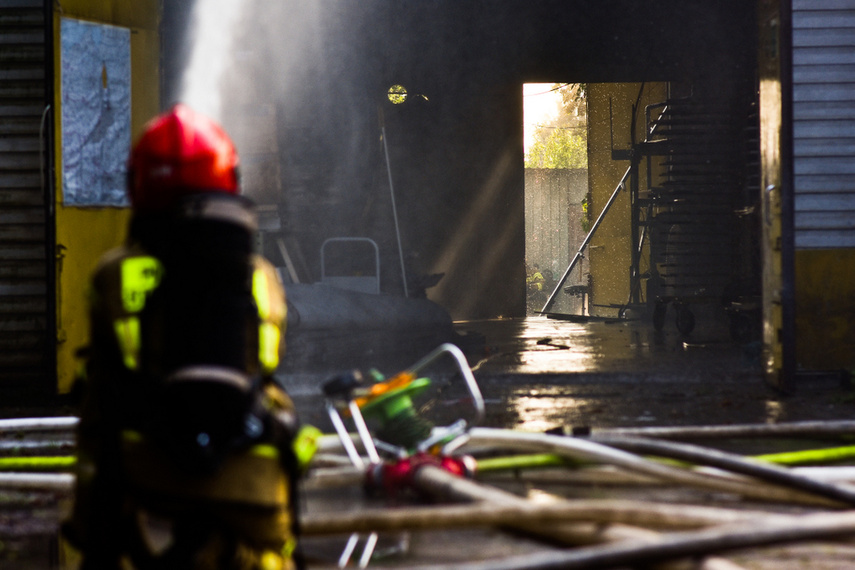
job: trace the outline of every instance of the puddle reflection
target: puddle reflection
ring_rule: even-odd
[[[505,401],[508,417],[504,427],[531,432],[543,432],[556,427],[566,425],[579,425],[604,411],[603,398],[617,398],[621,395],[617,392],[596,394],[590,390],[582,390],[577,386],[551,386],[539,384],[520,386],[510,391]]]
[[[484,357],[475,363],[476,370],[485,374],[498,373],[550,374],[573,373],[677,374],[686,375],[692,371],[727,374],[748,372],[755,375],[759,374],[759,364],[753,360],[735,343],[714,335],[695,334],[690,344],[676,331],[656,331],[650,323],[639,321],[604,321],[578,322],[548,318],[544,316],[534,316],[521,319],[504,319],[456,323],[460,332],[476,332],[485,338],[486,346]]]
[[[780,401],[772,400],[768,400],[765,402],[766,416],[766,423],[773,424],[778,423],[784,414],[784,405]]]

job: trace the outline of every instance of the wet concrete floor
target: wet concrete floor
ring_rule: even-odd
[[[485,426],[541,432],[556,428],[726,425],[848,419],[855,413],[855,392],[834,373],[806,376],[786,393],[769,387],[762,378],[757,343],[735,343],[724,330],[700,330],[685,338],[675,330],[656,331],[643,321],[603,321],[577,322],[539,317],[458,323],[457,330],[469,347],[467,355],[486,402]],[[461,563],[543,551],[542,543],[517,536],[510,541],[505,533],[496,530],[473,529],[386,536],[382,547],[392,565]],[[671,488],[623,488],[569,484],[559,479],[490,481],[536,501],[553,495],[568,498],[607,497],[710,504],[745,507],[745,503],[702,493],[676,491]],[[826,569],[855,567],[854,549],[848,545],[813,544],[754,550],[736,555],[741,567],[759,570],[809,568]],[[433,371],[437,391],[420,410],[441,425],[472,412],[460,379],[441,369]],[[817,442],[784,440],[759,442],[731,441],[719,442],[721,449],[761,453],[812,447]],[[335,558],[344,547],[344,538],[307,540],[307,549],[315,568],[335,568]],[[304,378],[285,378],[301,409],[311,415],[308,419],[327,429],[325,418],[310,411],[317,408],[316,388]],[[320,495],[309,496],[307,509],[318,511],[379,505],[360,496]],[[404,555],[395,540],[407,542]]]
[[[824,374],[806,376],[786,394],[769,387],[762,379],[756,343],[736,343],[723,331],[699,331],[685,338],[675,330],[656,331],[643,321],[605,321],[577,322],[536,316],[517,320],[509,319],[456,323],[457,340],[466,353],[486,403],[486,415],[481,425],[541,432],[552,428],[588,426],[596,428],[645,426],[713,425],[845,419],[855,416],[855,392],[836,375]],[[67,495],[60,493],[3,493],[1,502],[18,507],[0,509],[0,567],[13,570],[74,567],[62,564],[55,533]],[[381,537],[380,549],[389,553],[389,563],[398,566],[430,562],[445,563],[537,551],[544,546],[526,539],[509,540],[503,532],[487,530],[457,530]],[[463,382],[446,363],[439,362],[423,371],[434,384],[417,403],[424,415],[441,425],[472,414],[471,400]],[[279,378],[291,394],[304,421],[331,433],[332,426],[324,410],[320,385],[342,369],[322,367],[309,373],[284,373]],[[305,493],[304,506],[308,513],[376,505],[363,497],[360,488]],[[306,541],[312,568],[333,568],[347,537]],[[787,555],[766,555],[749,561],[748,568],[798,568],[780,564]],[[840,548],[828,552],[826,560],[850,559]],[[556,490],[526,486],[524,494],[552,493]],[[379,361],[376,366],[387,375],[399,370]],[[850,567],[815,563],[814,568]],[[407,556],[400,555],[401,541],[406,542]],[[573,497],[573,490],[564,489],[559,494]],[[779,563],[773,566],[764,566],[766,560]],[[815,556],[814,550],[797,556]]]
[[[623,320],[579,322],[537,316],[524,319],[504,319],[456,323],[456,331],[486,401],[487,412],[484,422],[487,426],[540,431],[563,426],[620,427],[648,425],[710,425],[736,423],[762,423],[849,418],[855,410],[855,392],[836,374],[803,375],[785,392],[770,387],[762,378],[758,342],[737,343],[723,330],[697,331],[686,338],[675,330],[656,331],[648,322]],[[327,370],[305,375],[293,374],[280,377],[307,421],[326,426],[318,385],[337,371]],[[424,375],[432,376],[440,391],[432,404],[439,421],[467,411],[453,405],[466,397],[460,382],[448,378],[446,368],[427,368]],[[387,375],[398,370],[383,368],[382,362],[376,366]]]

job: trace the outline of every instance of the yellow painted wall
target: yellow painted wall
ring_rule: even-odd
[[[796,361],[799,368],[810,370],[855,370],[855,249],[829,249],[825,250],[797,250],[795,264],[796,328]]]
[[[629,150],[631,142],[630,128],[632,107],[638,99],[640,83],[607,83],[603,84],[588,84],[588,166],[590,197],[588,209],[593,224],[630,164],[629,160],[612,160],[611,149]],[[621,193],[591,240],[588,250],[592,280],[591,303],[599,305],[623,305],[629,300],[629,270],[631,262],[630,202],[628,189]],[[660,102],[665,98],[665,84],[646,84],[639,103],[637,133],[639,138],[644,136],[644,106]],[[614,317],[617,310],[599,308],[593,313]],[[640,183],[644,184],[646,170],[642,169]]]
[[[74,353],[88,342],[87,293],[89,279],[99,257],[107,250],[120,244],[125,236],[125,229],[130,213],[127,208],[92,208],[64,207],[62,201],[61,110],[59,32],[61,18],[73,18],[131,28],[131,62],[132,84],[131,92],[132,136],[137,137],[146,122],[159,112],[159,4],[157,0],[61,0],[54,10],[56,89],[54,105],[56,121],[56,175],[57,201],[56,205],[57,281],[57,388],[60,393],[66,392],[71,388],[77,363]]]

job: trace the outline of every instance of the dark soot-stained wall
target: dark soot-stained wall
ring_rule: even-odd
[[[606,82],[681,81],[716,90],[723,98],[743,96],[754,89],[754,5],[743,0],[578,1],[544,0],[463,1],[458,0],[319,2],[308,9],[306,2],[247,0],[254,13],[240,42],[265,41],[249,50],[263,64],[265,88],[277,102],[283,175],[280,205],[288,235],[299,243],[314,279],[319,278],[318,250],[323,239],[334,236],[368,236],[381,244],[384,292],[403,291],[381,128],[385,128],[401,238],[411,282],[417,275],[442,272],[446,276],[427,294],[460,320],[525,314],[522,116],[522,84],[526,82]],[[165,0],[165,41],[175,42],[183,25],[179,0]],[[384,96],[392,84],[403,84],[411,94],[406,104],[394,106]],[[177,65],[165,62],[167,91],[177,76]]]

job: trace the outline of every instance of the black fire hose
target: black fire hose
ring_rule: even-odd
[[[636,437],[620,436],[595,436],[588,439],[597,443],[638,454],[653,455],[718,468],[796,489],[852,505],[855,505],[855,489],[806,477],[779,466],[745,458],[740,455],[690,444]]]

